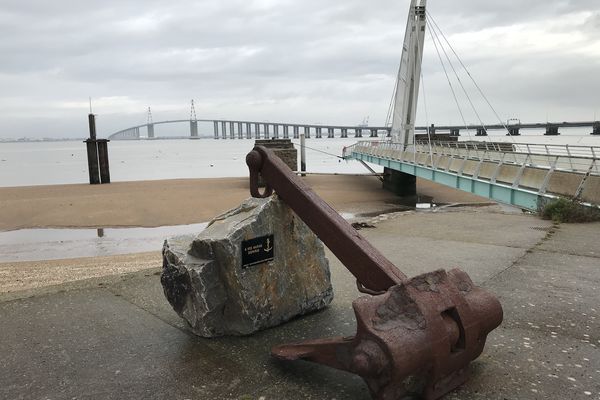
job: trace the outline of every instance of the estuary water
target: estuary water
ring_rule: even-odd
[[[217,140],[208,138],[195,140],[184,139],[162,140],[114,141],[109,143],[109,155],[111,182],[128,181],[193,178],[239,177],[248,175],[248,171],[245,162],[245,155],[253,148],[254,140],[237,139]],[[61,142],[30,142],[0,143],[0,187],[87,183],[88,177],[85,144],[80,141],[65,141]],[[343,148],[359,141],[354,137],[345,139],[312,138],[306,140],[307,171],[317,173],[365,173],[370,172],[358,162],[341,160],[335,156],[341,156]],[[524,132],[524,136],[510,137],[500,135],[483,138],[476,138],[463,133],[460,140],[475,140],[507,141],[515,143],[532,143],[586,145],[600,145],[600,136],[592,136],[581,131],[576,131],[557,136],[544,136],[537,132]],[[299,148],[299,140],[293,140],[294,144]],[[359,140],[375,140],[368,137]],[[375,171],[381,171],[380,167],[374,167]]]
[[[111,182],[128,181],[195,178],[240,177],[249,175],[245,160],[246,154],[253,149],[255,140],[175,139],[167,140],[114,141],[109,143],[109,157]],[[64,142],[32,142],[0,143],[0,187],[84,183],[89,183],[85,143],[78,141],[66,141]],[[360,163],[343,161],[334,156],[341,156],[343,147],[356,143],[356,139],[323,139],[308,139],[306,145],[307,168],[308,172],[327,173],[364,173],[368,172]],[[294,141],[298,149],[300,141]]]

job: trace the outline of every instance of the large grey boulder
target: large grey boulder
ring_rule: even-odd
[[[174,237],[165,241],[163,252],[163,269],[161,280],[166,297],[175,310],[189,325],[195,334],[205,337],[213,337],[225,335],[245,335],[280,324],[296,316],[318,310],[328,305],[333,298],[328,261],[325,256],[323,244],[284,202],[273,196],[266,199],[248,199],[242,205],[214,219],[204,231],[197,236],[191,235]],[[267,236],[270,241],[257,246],[257,251],[272,249],[273,260],[248,266],[242,265],[242,243],[246,244],[246,251],[250,248],[247,241]]]

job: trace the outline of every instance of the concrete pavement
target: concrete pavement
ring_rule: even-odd
[[[353,334],[356,328],[350,301],[359,296],[352,275],[329,253],[336,298],[328,309],[293,321],[283,326],[242,338],[201,339],[192,335],[166,302],[159,282],[160,258],[156,262],[156,268],[125,276],[90,280],[83,283],[60,285],[20,299],[0,297],[0,399],[309,399],[366,400],[371,397],[361,379],[353,375],[306,362],[282,363],[270,359],[269,350],[272,345],[312,338]],[[472,376],[468,383],[446,397],[450,399],[600,399],[600,246],[597,241],[600,224],[555,226],[534,216],[500,213],[497,208],[449,209],[445,211],[400,213],[377,218],[376,228],[360,231],[409,276],[439,268],[461,267],[477,282],[498,295],[505,309],[505,322],[489,336],[485,352],[471,367]]]

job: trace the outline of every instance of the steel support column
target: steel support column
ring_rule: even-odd
[[[221,122],[222,133],[221,131],[222,137],[222,139],[227,139],[227,123],[224,121]]]
[[[198,137],[198,125],[197,121],[194,120],[190,120],[190,137],[195,138],[193,137]]]

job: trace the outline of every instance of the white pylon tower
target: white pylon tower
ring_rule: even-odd
[[[197,118],[194,104],[194,100],[192,98],[191,103],[190,120],[191,121],[197,121]]]
[[[391,131],[392,141],[406,146],[413,143],[416,113],[418,100],[426,25],[426,6],[427,0],[411,0],[400,66],[395,95],[394,108]]]

